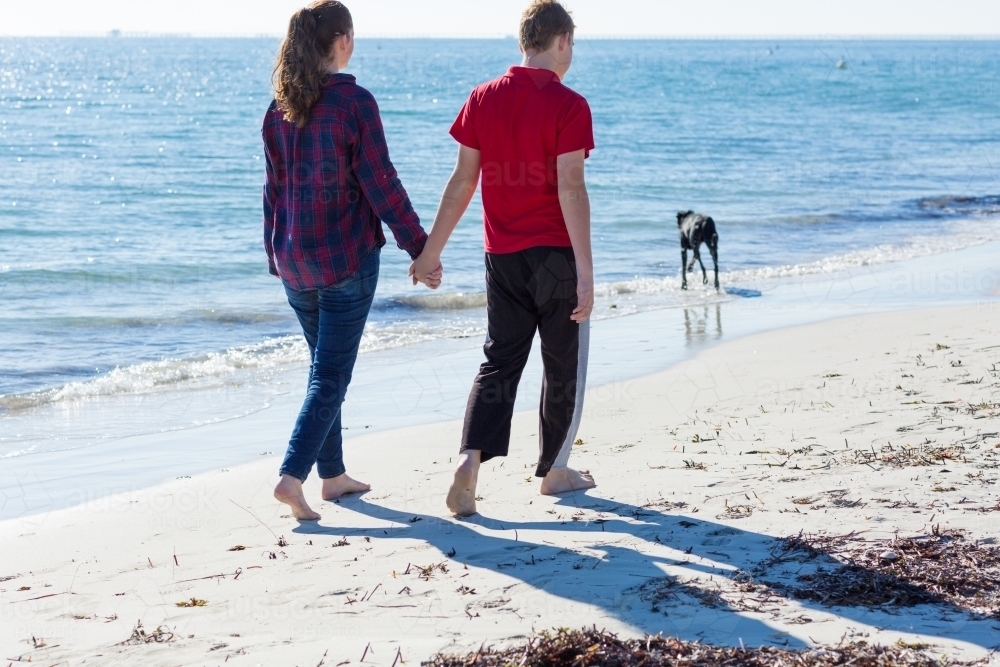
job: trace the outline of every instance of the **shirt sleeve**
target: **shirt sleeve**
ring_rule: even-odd
[[[387,224],[399,247],[415,259],[422,253],[428,237],[391,162],[377,104],[373,98],[359,100],[356,114],[358,126],[358,138],[352,158],[353,168],[357,176],[361,189],[381,220]]]
[[[279,193],[278,179],[265,142],[265,148],[264,152],[266,168],[265,173],[265,183],[263,191],[264,244],[268,259],[270,275],[279,276],[274,259],[273,243],[274,223],[274,214]]]
[[[557,156],[582,150],[586,151],[584,156],[589,157],[590,151],[595,148],[592,113],[588,103],[584,98],[579,97],[567,110],[560,121],[557,142]]]
[[[469,148],[476,150],[481,150],[480,144],[475,130],[474,117],[474,113],[476,105],[475,93],[473,93],[462,108],[450,131],[451,136],[459,143]]]

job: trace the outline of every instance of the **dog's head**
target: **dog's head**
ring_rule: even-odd
[[[684,220],[689,216],[693,214],[693,211],[689,211],[679,212],[677,214],[677,222],[679,227],[683,225]]]

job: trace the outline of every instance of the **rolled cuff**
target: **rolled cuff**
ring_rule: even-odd
[[[416,260],[423,252],[429,237],[426,233],[424,233],[414,241],[406,245],[398,244],[398,246],[410,255],[411,259]]]

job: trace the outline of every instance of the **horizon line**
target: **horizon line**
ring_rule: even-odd
[[[748,34],[744,35],[722,34],[607,35],[582,33],[577,36],[579,40],[618,41],[841,41],[845,40],[896,41],[1000,41],[1000,33],[996,34],[851,34],[843,33],[789,35]],[[114,31],[49,34],[0,35],[0,39],[51,39],[56,38],[125,39],[174,38],[191,39],[282,39],[284,35],[275,33],[237,34],[191,33],[165,33],[112,30]],[[457,35],[436,35],[375,34],[359,37],[358,40],[428,40],[481,41],[490,40],[494,41],[515,40],[514,34]]]

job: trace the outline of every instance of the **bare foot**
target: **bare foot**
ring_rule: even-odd
[[[288,475],[283,474],[274,492],[274,497],[291,508],[295,518],[300,521],[317,521],[321,519],[321,515],[312,510],[305,499],[302,487],[302,482],[296,478]]]
[[[338,499],[345,495],[364,493],[371,490],[371,485],[356,481],[345,474],[335,478],[323,480],[322,497],[325,501],[333,501]]]
[[[579,471],[568,469],[552,470],[543,480],[541,486],[541,494],[551,496],[570,492],[596,488],[596,483],[589,471]]]
[[[446,501],[447,506],[452,513],[459,517],[468,517],[477,513],[476,498],[476,490],[481,459],[481,452],[474,450],[468,450],[461,455],[458,467],[455,472],[453,483],[449,491]]]

